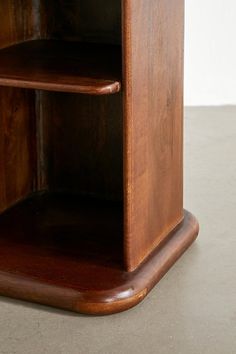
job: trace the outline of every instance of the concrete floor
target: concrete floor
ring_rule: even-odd
[[[130,354],[134,353],[153,354],[236,354],[236,348],[236,107],[222,107],[218,108],[186,108],[186,117],[185,132],[186,136],[185,181],[185,207],[193,212],[198,217],[201,227],[200,237],[192,247],[170,271],[142,304],[127,312],[107,317],[88,317],[12,300],[0,298],[0,354],[93,354],[97,353],[106,354]]]

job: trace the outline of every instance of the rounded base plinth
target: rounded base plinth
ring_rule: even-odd
[[[82,258],[78,261],[73,255],[49,249],[40,249],[40,244],[36,246],[15,243],[15,249],[11,241],[3,243],[2,252],[3,258],[5,253],[5,263],[0,261],[0,294],[2,295],[82,313],[96,315],[112,314],[126,310],[140,303],[150,291],[192,243],[197,236],[199,231],[198,222],[192,214],[186,211],[183,221],[149,257],[133,272],[126,272],[110,261],[104,262],[100,260],[95,263],[90,263],[89,258]],[[28,250],[30,254],[32,264],[28,264],[22,254]],[[51,270],[47,269],[50,264]],[[45,261],[47,265],[46,271]]]

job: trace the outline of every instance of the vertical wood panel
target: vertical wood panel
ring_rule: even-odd
[[[34,109],[32,103],[34,100],[34,92],[26,90],[6,88],[0,88],[0,213],[8,207],[27,195],[34,189],[36,172],[35,159],[36,161],[35,142]]]
[[[34,103],[35,99],[34,92],[20,89],[0,87],[0,213],[13,204],[33,191],[35,186],[36,172],[35,111]],[[6,47],[19,42],[37,37],[38,20],[37,1],[27,0],[8,0],[0,2],[0,48]]]
[[[124,110],[125,130],[124,156],[125,162],[125,242],[126,264],[129,270],[135,269],[140,263],[168,234],[183,219],[183,188],[182,184],[183,176],[182,146],[183,88],[183,40],[184,0],[123,0],[124,54],[125,106]]]
[[[38,0],[5,0],[1,1],[0,8],[0,48],[7,46],[12,45],[21,41],[36,38],[39,36],[39,21]]]
[[[123,169],[122,162],[122,96],[119,94],[98,97],[86,95],[42,92],[40,101],[43,116],[44,158],[44,168],[50,189],[55,190],[79,193],[102,197],[109,199],[122,199],[122,191],[123,187],[122,178]]]
[[[121,0],[85,0],[64,1],[52,0],[41,0],[41,24],[42,36],[48,38],[53,38],[67,40],[72,40],[114,43],[121,43]]]

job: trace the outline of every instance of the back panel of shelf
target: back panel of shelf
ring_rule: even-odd
[[[123,170],[122,147],[123,141],[122,136],[123,132],[122,111],[122,99],[121,94],[105,96],[94,96],[47,92],[41,91],[37,93],[40,104],[38,114],[38,130],[43,138],[39,142],[40,166],[39,170],[40,174],[39,181],[42,185],[39,186],[40,189],[48,188],[54,191],[67,192],[93,196],[108,199],[122,200],[123,190]]]
[[[116,44],[121,44],[121,0],[98,0],[84,0],[62,1],[53,0],[49,1],[45,0],[41,0],[40,4],[41,18],[41,36],[45,38],[88,42]]]
[[[0,25],[1,29],[0,36],[0,48],[4,47],[27,40],[44,38],[45,39],[51,39],[79,41],[100,43],[121,44],[121,12],[122,4],[121,0],[98,0],[74,0],[70,1],[64,0],[57,1],[57,0],[6,0],[1,2],[0,7],[1,22]]]

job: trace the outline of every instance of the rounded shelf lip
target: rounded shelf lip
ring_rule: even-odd
[[[43,280],[36,277],[29,277],[12,272],[0,271],[0,293],[3,295],[43,304],[85,314],[96,315],[107,315],[123,311],[133,307],[142,301],[151,290],[160,280],[169,269],[180,257],[196,238],[199,231],[199,226],[195,217],[190,213],[185,211],[184,219],[178,227],[167,237],[166,241],[154,250],[150,256],[133,272],[127,272],[120,269],[109,270],[108,283],[106,283],[106,269],[103,274],[104,290],[103,285],[99,285],[99,289],[91,285],[88,290],[83,281],[75,286],[71,286],[63,284],[59,285],[51,279],[47,279]],[[87,275],[86,283],[89,278],[92,268],[87,270],[86,277]],[[114,278],[111,282],[111,280],[114,272]],[[91,282],[95,279],[91,277]]]
[[[173,230],[163,243],[158,247],[151,254],[135,271],[128,273],[128,279],[125,280],[119,287],[102,292],[84,294],[82,301],[79,299],[74,310],[83,313],[95,315],[106,315],[124,311],[140,303],[167,272],[171,267],[181,256],[195,240],[199,233],[199,224],[196,218],[189,212],[185,210],[183,220],[174,231]],[[93,302],[95,298],[97,302]]]
[[[122,69],[121,58],[121,47],[117,45],[88,43],[53,40],[40,40],[34,40],[26,41],[0,49],[0,85],[5,86],[61,92],[77,93],[95,95],[107,95],[117,93],[121,90],[121,73]]]
[[[104,80],[96,80],[96,84],[92,85],[92,80],[90,80],[90,84],[88,85],[81,80],[81,82],[79,85],[75,85],[67,83],[66,84],[58,83],[51,83],[40,81],[35,82],[35,81],[19,79],[15,78],[11,78],[0,76],[0,85],[8,87],[43,90],[57,92],[78,93],[82,94],[97,95],[97,96],[114,94],[120,92],[121,88],[121,83],[118,81],[110,81],[104,82]]]

